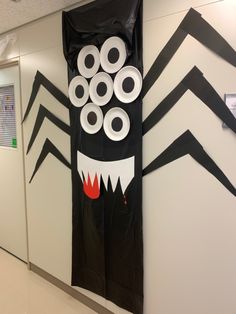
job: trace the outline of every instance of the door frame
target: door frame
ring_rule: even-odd
[[[26,184],[26,180],[25,161],[25,157],[24,136],[24,130],[21,122],[21,134],[19,136],[21,137],[22,147],[22,159],[23,163],[22,168],[23,166],[23,175],[24,193],[24,197],[23,195],[25,207],[24,210],[25,216],[26,236],[26,261],[24,261],[27,265],[28,269],[30,269],[29,254],[29,244],[28,223],[27,205]],[[22,96],[21,79],[21,75],[20,58],[13,58],[13,59],[0,62],[0,70],[8,68],[15,66],[17,66],[19,71],[18,70],[19,76],[19,89],[20,97],[19,101],[20,109],[20,117],[22,122],[23,117],[22,102]],[[7,252],[13,255],[15,255],[10,252]]]

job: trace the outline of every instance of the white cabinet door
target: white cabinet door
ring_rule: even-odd
[[[18,66],[14,66],[3,69],[0,69],[0,154],[0,246],[26,262],[27,258],[26,223],[25,208],[24,183],[23,156],[21,118],[20,86],[19,81],[19,70]],[[14,127],[14,123],[16,123],[16,132],[12,131]],[[14,97],[13,99],[12,92],[14,88]],[[13,147],[5,147],[9,146]]]

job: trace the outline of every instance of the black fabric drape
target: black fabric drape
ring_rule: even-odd
[[[121,103],[114,95],[107,105],[102,107],[103,114],[113,107],[119,107],[125,110],[129,116],[131,124],[131,128],[127,137],[119,142],[113,142],[106,135],[103,128],[95,135],[89,135],[84,132],[80,124],[80,116],[81,108],[71,107],[70,111],[71,133],[71,153],[73,214],[72,259],[72,285],[81,287],[92,291],[100,295],[122,307],[136,314],[143,314],[143,249],[142,226],[142,101],[140,97],[130,104]],[[68,71],[69,83],[75,75],[79,75],[76,63],[79,50],[87,45],[95,45],[100,49],[105,40],[112,36],[118,36],[124,40],[127,46],[128,57],[125,65],[133,65],[143,73],[142,52],[142,0],[105,0],[103,1],[96,1],[84,6],[63,13],[63,42],[64,54],[68,64]],[[109,180],[108,191],[101,182],[101,196],[95,200],[90,199],[83,193],[83,184],[77,170],[77,150],[91,158],[104,161],[121,160],[133,156],[135,160],[135,175],[123,196],[119,181],[114,193]]]

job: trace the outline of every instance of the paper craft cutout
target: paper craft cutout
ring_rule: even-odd
[[[119,180],[123,194],[125,194],[127,188],[134,177],[135,173],[135,163],[134,156],[126,159],[113,161],[105,161],[95,160],[90,158],[83,154],[78,151],[77,154],[77,158],[78,172],[80,176],[82,181],[88,181],[88,176],[91,182],[94,182],[96,176],[98,179],[98,186],[100,186],[101,180],[108,191],[108,177],[110,180],[113,192],[115,192],[117,184]]]
[[[68,126],[42,106],[39,110],[32,136],[28,148],[28,152],[33,144],[45,117],[64,131],[71,137],[71,163],[69,163],[56,147],[47,138],[38,159],[30,182],[49,153],[53,155],[67,167],[71,169],[73,190],[73,215],[72,284],[93,291],[135,314],[143,314],[143,259],[142,236],[142,188],[141,177],[189,153],[200,164],[214,176],[235,196],[235,188],[191,133],[187,131],[175,141],[142,172],[142,105],[140,96],[131,104],[121,103],[114,95],[109,103],[100,107],[106,120],[108,111],[118,107],[128,112],[130,123],[130,132],[120,141],[112,140],[103,126],[96,134],[86,134],[80,123],[80,116],[82,109],[72,105],[67,97],[52,83],[39,72],[37,72],[24,119],[28,116],[41,85],[47,89],[57,100],[70,110],[70,125]],[[78,73],[77,64],[78,53],[86,46],[94,45],[100,49],[105,41],[112,36],[121,36],[126,45],[127,58],[126,65],[135,66],[142,74],[141,1],[112,0],[94,2],[63,14],[63,42],[64,54],[69,66],[68,70],[70,82]],[[144,80],[142,96],[146,94],[160,75],[188,34],[191,35],[226,61],[235,66],[236,54],[233,48],[192,8],[184,19],[175,33],[154,62]],[[235,132],[235,120],[217,93],[195,66],[178,85],[158,106],[143,123],[143,134],[145,134],[171,109],[187,90],[191,90],[200,99]],[[122,128],[123,121],[115,119],[109,123],[116,133]],[[88,68],[93,64],[92,56],[85,56],[84,62]],[[91,124],[96,123],[96,116],[87,114],[87,122]],[[131,79],[123,85],[127,93],[132,89]],[[115,60],[118,51],[113,50],[111,60]],[[77,19],[82,14],[84,19]]]
[[[70,169],[71,169],[70,163],[69,163],[61,153],[49,139],[46,139],[45,141],[39,157],[36,163],[35,168],[32,175],[30,180],[29,183],[31,183],[33,179],[39,168],[44,161],[45,159],[48,155],[50,153],[55,157],[67,167]]]
[[[40,87],[42,86],[46,88],[50,94],[51,94],[64,106],[68,109],[69,109],[71,105],[69,99],[54,85],[39,71],[37,71],[34,82],[32,87],[32,91],[30,97],[25,114],[22,122],[24,122],[28,115],[32,107],[39,90]]]
[[[210,110],[214,113],[223,121],[236,133],[236,119],[220,97],[214,89],[210,84],[204,77],[202,72],[195,66],[185,77],[166,97],[151,113],[145,120],[143,123],[143,133],[144,135],[158,123],[171,109],[179,100],[185,93],[188,89],[192,92],[207,105]]]
[[[188,34],[192,36],[206,47],[234,66],[236,66],[236,52],[218,32],[209,24],[202,18],[200,13],[191,8],[171,38],[163,49],[157,57],[144,79],[142,93],[142,97],[144,97],[159,77],[178,49]]]
[[[72,278],[72,285],[79,286],[92,291],[134,313],[141,314],[143,310],[143,266],[142,233],[142,104],[140,96],[142,81],[142,52],[141,1],[137,0],[115,0],[104,2],[95,2],[63,14],[64,35],[63,39],[65,56],[68,62],[69,82],[77,75],[83,75],[75,62],[77,53],[93,44],[98,48],[101,60],[101,66],[96,74],[90,79],[90,98],[94,104],[102,113],[103,126],[99,129],[95,127],[101,115],[93,111],[85,112],[87,104],[82,108],[71,108],[70,115],[72,119],[71,135],[72,151],[71,160],[73,196],[72,195],[73,209]],[[123,97],[113,94],[113,84],[121,76],[118,85]],[[110,24],[112,12],[115,13],[115,21]],[[140,76],[138,87],[135,79]],[[93,27],[89,24],[92,17]],[[93,128],[96,132],[90,132]]]
[[[231,183],[222,171],[215,163],[205,151],[201,145],[189,130],[184,133],[177,139],[164,151],[152,162],[142,171],[144,176],[149,173],[155,170],[188,154],[194,159],[201,165],[216,178],[236,197],[236,189]]]
[[[49,120],[59,128],[63,131],[69,135],[70,135],[70,126],[69,126],[54,115],[49,111],[42,105],[40,105],[35,123],[34,128],[32,132],[30,140],[28,145],[26,154],[28,154],[38,134],[43,123],[45,118],[46,118]]]

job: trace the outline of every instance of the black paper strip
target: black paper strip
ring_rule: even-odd
[[[160,104],[156,106],[156,107],[143,122],[143,135],[144,135],[158,123],[172,108],[179,100],[184,94],[187,90],[186,86],[184,86],[181,81],[161,102]]]
[[[185,80],[183,83],[203,102],[209,107],[209,109],[217,115],[232,131],[236,133],[236,119],[233,114],[230,110],[217,92],[213,87],[206,79],[203,75],[200,77],[200,73],[202,73],[196,68],[195,69],[195,74],[190,80],[189,78],[186,84]],[[198,75],[197,72],[198,71],[200,72]]]
[[[208,23],[202,18],[200,13],[191,8],[173,35],[157,57],[153,64],[146,75],[144,79],[142,93],[142,97],[144,97],[159,77],[178,49],[188,34],[193,37],[202,44],[220,57],[234,66],[236,66],[236,52],[220,34]]]
[[[45,87],[62,105],[69,109],[70,107],[70,102],[69,98],[65,96],[65,94],[61,92],[58,88],[45,77],[41,72],[37,71],[34,82],[32,87],[32,91],[30,97],[25,114],[22,122],[24,122],[28,115],[31,109],[39,90],[39,89],[41,85]]]
[[[231,183],[222,171],[210,157],[205,151],[201,145],[189,130],[188,130],[178,138],[165,150],[152,162],[143,170],[143,176],[144,176],[153,171],[171,162],[188,154],[194,159],[201,165],[217,179],[236,197],[236,189]]]
[[[43,123],[45,118],[46,118],[49,120],[63,131],[69,135],[71,130],[69,126],[54,115],[42,105],[40,105],[39,108],[36,120],[27,149],[27,155],[30,150],[34,142]]]
[[[184,19],[180,26],[183,30],[193,37],[203,45],[209,49],[223,59],[235,67],[236,67],[236,52],[228,42],[205,20],[201,16],[201,14],[193,9],[190,9],[189,14],[187,19]]]
[[[167,96],[151,113],[143,122],[143,134],[146,134],[152,127],[162,119],[165,114],[169,112],[173,106],[177,103],[187,90],[190,90],[210,109],[230,128],[236,133],[236,120],[234,116],[221,98],[210,84],[204,77],[201,71],[195,66],[174,89]]]
[[[159,54],[143,80],[143,85],[141,95],[143,99],[147,93],[159,77],[181,45],[187,35],[188,34],[181,29],[179,27],[172,36],[166,45]]]
[[[31,183],[33,179],[39,168],[44,161],[48,154],[50,153],[60,161],[67,167],[70,169],[71,169],[71,165],[70,164],[65,158],[62,154],[48,138],[46,138],[43,147],[36,163],[35,168],[33,172],[32,176],[29,182],[30,183]]]

